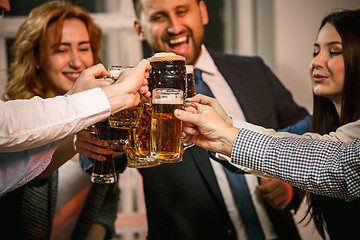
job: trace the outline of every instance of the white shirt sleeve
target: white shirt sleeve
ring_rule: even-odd
[[[68,96],[61,96],[45,99],[34,97],[29,100],[15,100],[6,102],[0,101],[0,152],[11,152],[20,151],[41,146],[65,137],[70,134],[75,133],[109,116],[111,111],[111,106],[104,92],[99,88],[89,90]]]

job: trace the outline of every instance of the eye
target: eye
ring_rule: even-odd
[[[188,9],[178,9],[177,13],[176,11],[177,15],[183,16],[181,15],[185,15],[188,11]]]
[[[318,55],[320,51],[318,49],[314,49],[313,56],[314,57],[316,57]]]
[[[60,48],[55,51],[57,53],[65,53],[69,50],[66,48]]]
[[[83,52],[87,52],[91,49],[88,47],[83,47],[79,49],[79,51]]]
[[[330,55],[333,56],[337,56],[342,54],[342,51],[330,51]]]
[[[151,17],[152,22],[153,21],[157,22],[164,21],[165,17],[163,14],[158,14]]]

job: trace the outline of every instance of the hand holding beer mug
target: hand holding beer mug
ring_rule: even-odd
[[[177,162],[181,161],[182,139],[181,135],[182,133],[182,122],[176,118],[173,113],[175,109],[184,109],[184,94],[182,90],[170,88],[158,88],[153,90],[152,95],[152,109],[153,107],[151,118],[151,156],[161,162],[167,163],[172,162]]]
[[[137,106],[117,112],[117,113],[113,114],[108,118],[110,126],[114,128],[124,129],[128,129],[133,128],[138,126],[140,120],[144,105],[144,101],[140,101],[140,102]],[[115,81],[119,78],[121,71],[125,69],[130,67],[115,66],[111,66],[107,69],[111,75],[111,79],[112,77]]]

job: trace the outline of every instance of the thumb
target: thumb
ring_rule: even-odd
[[[148,71],[152,68],[151,67],[149,60],[145,59],[142,59],[137,66],[137,67],[142,69],[145,71],[143,72]]]

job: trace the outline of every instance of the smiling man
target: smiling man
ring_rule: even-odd
[[[248,174],[242,180],[245,190],[241,190],[230,182],[236,175],[211,158],[209,152],[201,148],[194,146],[184,152],[183,161],[177,164],[163,164],[155,168],[139,170],[143,177],[149,231],[147,239],[253,239],[252,228],[254,224],[248,222],[254,218],[259,228],[257,239],[300,239],[289,208],[297,209],[301,199],[300,192],[280,180],[264,180]],[[194,65],[197,92],[216,97],[229,116],[256,124],[277,129],[293,124],[307,115],[306,111],[294,103],[290,94],[260,58],[229,55],[210,50],[203,45],[205,26],[210,22],[205,2],[196,0],[133,0],[137,18],[134,23],[134,27],[141,41],[146,41],[154,52],[172,52],[186,57],[186,63]],[[250,195],[246,200],[239,200],[234,196],[244,192]],[[246,215],[243,203],[255,210],[250,215]],[[210,90],[205,91],[199,84],[208,85]]]

